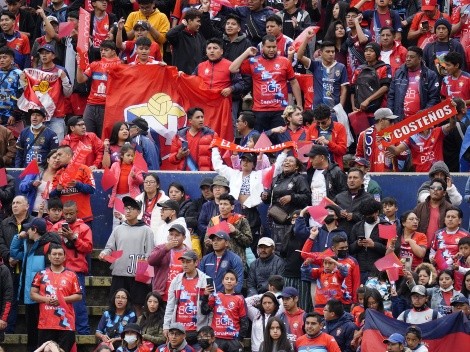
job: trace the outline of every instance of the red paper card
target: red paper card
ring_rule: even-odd
[[[332,201],[332,200],[327,197],[324,197],[318,205],[319,206],[324,207],[328,205],[333,205],[337,206],[337,204]]]
[[[59,38],[69,37],[74,28],[75,24],[72,22],[63,22],[59,24],[59,30],[58,34]]]
[[[106,191],[111,188],[115,185],[117,181],[115,178],[115,177],[109,168],[105,168],[104,171],[101,181],[101,185],[103,190]]]
[[[134,163],[134,167],[144,172],[148,172],[148,166],[143,156],[140,152],[136,152],[135,154]]]
[[[260,136],[257,142],[254,147],[255,149],[258,148],[266,148],[272,146],[272,142],[271,141],[263,131]]]
[[[263,172],[262,177],[262,182],[264,189],[270,189],[272,184],[273,176],[274,178],[275,165],[273,165],[265,172]]]
[[[402,264],[400,260],[393,251],[391,253],[376,261],[374,264],[379,271],[383,271],[387,269],[394,268],[398,268],[398,269],[402,268]]]
[[[112,263],[113,263],[123,255],[123,250],[116,250],[118,251],[114,251],[109,255],[104,256],[104,258],[107,262]]]
[[[379,224],[378,226],[379,236],[380,238],[385,239],[392,239],[396,237],[397,235],[396,231],[396,227],[395,225],[391,225]]]
[[[0,171],[0,187],[6,186],[8,183],[6,172],[6,170],[5,168],[1,168]]]
[[[400,268],[394,267],[392,268],[386,269],[386,272],[390,282],[397,282],[399,278],[400,270]]]
[[[39,174],[39,167],[36,159],[33,159],[26,167],[19,176],[21,178],[22,178],[27,175],[32,174]]]
[[[311,143],[309,143],[301,146],[299,146],[298,153],[298,159],[303,163],[305,163],[309,161],[309,157],[307,156],[303,156],[306,154],[311,150]]]
[[[310,215],[316,222],[321,223],[324,221],[325,217],[329,214],[328,210],[323,207],[319,206],[311,206],[307,209]]]
[[[115,211],[120,212],[118,213],[124,214],[125,211],[123,202],[121,198],[116,197],[115,200],[114,205]]]
[[[217,232],[222,231],[228,234],[230,233],[229,226],[228,228],[228,223],[225,221],[223,221],[218,224],[211,227],[207,228],[207,235],[215,234]]]

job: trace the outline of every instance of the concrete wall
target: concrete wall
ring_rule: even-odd
[[[381,185],[383,193],[383,197],[390,196],[394,197],[398,200],[399,208],[399,214],[407,210],[414,208],[416,204],[417,191],[422,182],[426,181],[429,177],[425,174],[411,173],[401,174],[387,173],[385,174],[371,174],[373,178]],[[110,190],[104,193],[101,188],[101,183],[102,171],[96,171],[94,174],[97,187],[97,191],[92,197],[92,207],[94,215],[93,228],[94,248],[103,248],[111,232],[112,222],[112,213],[111,209],[107,207]],[[187,193],[191,198],[195,198],[199,197],[199,183],[202,178],[215,175],[215,173],[195,172],[158,172],[161,182],[161,187],[167,194],[168,186],[171,182],[178,182],[184,185]],[[463,173],[453,174],[453,180],[463,197],[464,195],[465,185],[469,175]],[[467,229],[470,216],[470,209],[468,203],[464,203],[460,206],[464,213],[464,219],[463,226]],[[9,173],[17,178],[17,188],[20,181],[18,177],[21,170],[15,169],[9,169]],[[267,209],[263,206],[262,210]]]

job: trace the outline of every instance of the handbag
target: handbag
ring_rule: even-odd
[[[276,223],[281,224],[285,224],[290,217],[290,214],[285,211],[284,209],[277,205],[271,205],[269,209],[268,210],[268,214]]]

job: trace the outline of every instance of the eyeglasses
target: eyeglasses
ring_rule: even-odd
[[[152,184],[156,184],[156,181],[144,181],[144,184],[149,184],[147,185]]]
[[[442,191],[445,189],[441,186],[431,186],[430,189],[434,191]]]

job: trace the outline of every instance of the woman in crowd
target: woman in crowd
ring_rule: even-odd
[[[183,217],[185,218],[190,215],[188,212],[190,209],[192,201],[189,198],[189,196],[187,196],[183,185],[177,182],[172,182],[169,186],[168,191],[168,195],[170,199],[175,201],[179,203],[179,208],[178,217]],[[193,214],[193,218],[195,215],[197,219],[197,214]]]
[[[329,26],[325,36],[324,41],[328,41],[334,43],[335,47],[335,60],[340,63],[344,64],[347,68],[347,61],[348,49],[344,44],[347,37],[346,32],[346,28],[344,22],[336,20]]]
[[[337,1],[333,7],[332,12],[332,20],[337,21],[339,21],[344,24],[346,23],[346,16],[347,12],[349,9],[349,3],[346,1]]]
[[[462,281],[462,285],[461,294],[462,294],[469,299],[469,303],[470,301],[470,271],[467,271],[463,277]]]
[[[427,288],[435,287],[437,283],[437,272],[434,266],[428,263],[422,263],[416,268],[415,272],[417,273],[418,277],[417,284],[425,286]]]
[[[290,220],[293,212],[297,209],[302,209],[310,204],[311,196],[311,191],[305,177],[300,173],[303,169],[303,165],[300,160],[292,156],[287,156],[282,164],[281,173],[273,179],[271,189],[264,190],[261,196],[263,202],[270,205],[268,212],[271,230],[271,237],[274,241],[277,247],[283,242],[283,238],[289,233],[293,225]]]
[[[127,123],[123,122],[116,122],[113,127],[111,133],[110,138],[104,140],[104,153],[102,163],[103,168],[108,168],[115,162],[121,162],[120,153],[121,147],[125,144],[131,142],[129,131],[129,127]]]
[[[60,167],[60,161],[56,156],[57,150],[53,149],[48,154],[46,158],[40,167],[40,173],[27,175],[25,177],[21,182],[19,188],[20,192],[27,197],[29,204],[29,210],[33,216],[45,216],[48,212],[46,204],[49,197],[49,192],[52,187],[52,181],[57,171]]]
[[[275,295],[271,292],[267,292],[262,295],[260,301],[257,296],[253,296],[246,299],[248,317],[252,322],[251,346],[252,352],[258,352],[263,341],[264,337],[264,332],[266,329],[266,325],[269,318],[278,314],[280,305]]]
[[[134,311],[129,292],[124,289],[118,289],[112,296],[108,309],[103,314],[98,325],[95,336],[104,343],[116,347],[120,345],[121,338],[121,334],[127,324],[134,323],[136,322],[136,315]]]
[[[454,286],[453,272],[447,269],[441,271],[438,275],[437,279],[438,281],[438,287],[428,288],[427,290],[428,296],[431,297],[429,301],[430,308],[438,311],[442,316],[447,315],[452,313],[452,308],[450,304],[451,298],[460,291],[455,290],[453,284]]]
[[[384,309],[384,302],[383,298],[381,294],[377,289],[371,288],[367,288],[366,291],[364,298],[364,304],[366,309],[372,309],[382,313],[392,318],[392,314],[388,311]]]
[[[393,250],[397,256],[405,263],[405,268],[408,270],[415,270],[423,261],[426,252],[427,244],[427,239],[426,234],[417,231],[419,220],[415,213],[408,211],[401,215],[400,220],[402,229],[402,233],[396,238],[389,240],[386,254],[390,254]]]
[[[121,334],[122,344],[116,351],[119,352],[149,352],[152,350],[143,343],[143,339],[139,325],[134,323],[130,323],[125,326]]]
[[[285,325],[283,321],[278,317],[274,316],[269,318],[264,332],[264,340],[260,346],[259,352],[269,352],[273,351],[282,352],[292,352],[293,350],[291,343],[288,339]]]
[[[150,292],[146,298],[146,304],[144,307],[144,311],[142,315],[138,320],[138,324],[141,330],[143,344],[150,348],[150,351],[166,342],[166,338],[163,334],[163,319],[165,311],[161,295],[157,292]]]

